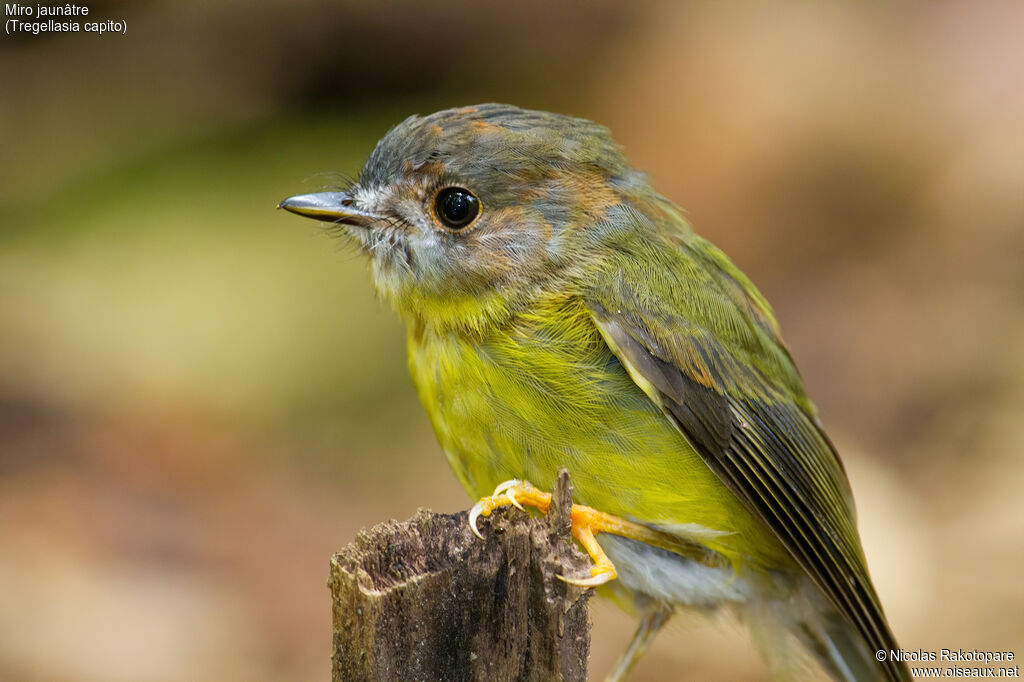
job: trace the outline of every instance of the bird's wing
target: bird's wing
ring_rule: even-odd
[[[818,423],[768,305],[746,277],[716,247],[693,234],[669,236],[661,243],[618,245],[591,281],[585,299],[598,328],[634,380],[665,412],[709,466],[720,477],[748,509],[767,524],[793,556],[864,638],[872,651],[897,648],[867,572],[856,529],[849,485],[835,450]],[[893,680],[903,679],[896,663],[886,673]]]

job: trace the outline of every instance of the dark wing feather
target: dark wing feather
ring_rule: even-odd
[[[873,650],[897,648],[870,580],[859,543],[849,486],[836,452],[818,424],[766,303],[745,277],[712,246],[694,237],[692,244],[673,244],[676,263],[653,274],[639,254],[625,255],[606,277],[595,280],[587,301],[594,319],[610,346],[645,391],[660,405],[706,462],[753,514],[761,518]],[[908,680],[906,667],[888,660],[882,665],[889,680]],[[656,256],[664,267],[665,251]]]

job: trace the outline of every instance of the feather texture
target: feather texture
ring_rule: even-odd
[[[609,256],[587,294],[588,305],[607,342],[648,396],[659,405],[709,466],[755,516],[764,521],[873,651],[897,648],[868,575],[856,529],[850,488],[835,450],[819,426],[767,306],[753,287],[712,245],[692,234],[672,245],[659,244],[660,277],[650,277],[641,264],[653,261],[618,251]],[[883,662],[889,680],[906,680],[905,667]]]

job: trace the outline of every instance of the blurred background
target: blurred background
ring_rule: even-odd
[[[203,3],[90,1],[90,19],[127,20],[128,33],[0,36],[0,679],[33,681],[329,680],[328,558],[364,527],[427,507],[452,512],[471,505],[447,468],[407,376],[401,324],[374,296],[364,261],[311,223],[274,210],[279,199],[327,184],[320,172],[355,174],[378,137],[405,115],[498,100],[594,118],[610,127],[633,161],[753,278],[776,308],[788,342],[850,472],[870,567],[902,647],[1012,649],[1024,642],[1024,457],[1024,4],[1011,2],[934,2],[885,6],[592,0],[588,3],[324,2],[210,0]],[[635,679],[765,679],[767,672],[735,622],[681,618],[641,662]],[[595,603],[592,675],[598,680],[626,645],[634,624],[608,604]]]

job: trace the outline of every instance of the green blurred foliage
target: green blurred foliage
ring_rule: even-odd
[[[5,288],[20,293],[0,303],[0,317],[8,330],[18,330],[19,339],[5,335],[4,363],[17,384],[88,403],[127,400],[138,394],[189,401],[201,408],[264,418],[278,414],[298,418],[350,415],[356,425],[378,413],[374,406],[394,400],[405,373],[398,358],[404,348],[398,325],[374,300],[364,264],[351,249],[273,211],[276,197],[286,188],[327,185],[335,180],[310,175],[309,168],[337,168],[339,173],[355,173],[380,131],[366,122],[306,117],[259,126],[251,125],[179,144],[47,192],[45,200],[20,201],[5,207],[5,222],[14,227],[3,234]],[[53,377],[53,365],[40,367],[32,359],[48,356],[60,365],[60,377]]]

